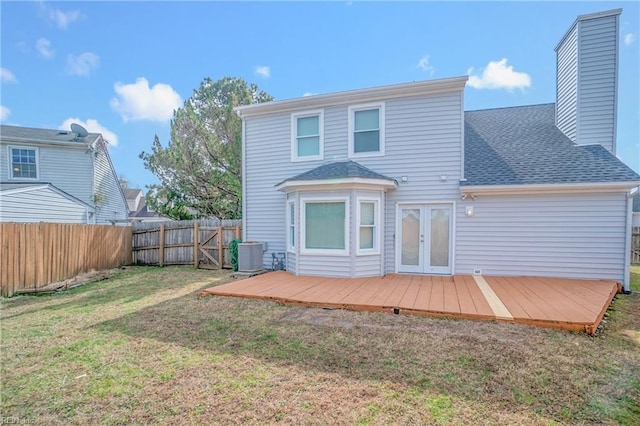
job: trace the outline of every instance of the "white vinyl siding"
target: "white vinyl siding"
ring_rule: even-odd
[[[579,75],[578,80],[578,122],[576,143],[581,144],[588,144],[599,143],[615,155],[617,77],[618,57],[618,22],[619,16],[615,15],[596,19],[587,20],[580,22],[578,46],[579,51],[578,64]]]
[[[577,104],[578,65],[577,24],[567,35],[564,41],[557,51],[556,102],[556,125],[568,138],[575,142],[576,138]]]
[[[354,212],[350,220],[350,256],[319,256],[288,253],[288,270],[301,275],[338,276],[377,276],[394,271],[395,203],[400,201],[439,202],[459,199],[458,181],[461,176],[462,120],[462,91],[382,100],[384,105],[384,142],[385,156],[358,157],[353,160],[376,172],[399,181],[401,176],[408,176],[407,182],[381,196],[379,191],[371,191],[372,197],[388,198],[380,204],[380,254],[357,255],[356,234],[357,223]],[[285,180],[330,161],[346,161],[349,157],[349,104],[323,107],[324,123],[324,161],[295,162],[281,161],[291,155],[291,112],[275,113],[245,118],[245,164],[247,172],[245,176],[245,240],[267,242],[268,248],[264,255],[264,266],[271,267],[271,252],[283,252],[287,250],[286,194],[276,190],[275,186]],[[360,192],[331,191],[317,195],[348,196],[354,204]],[[440,181],[441,174],[448,176],[445,182]],[[297,232],[300,239],[301,224]]]
[[[290,163],[281,159],[290,157],[290,114],[284,113],[253,118],[245,121],[245,165],[247,172],[244,177],[245,193],[244,217],[245,225],[244,233],[246,241],[268,242],[267,250],[263,256],[263,264],[265,268],[270,268],[272,263],[272,252],[286,252],[286,216],[283,212],[286,204],[286,197],[284,193],[276,191],[274,186],[292,175],[306,171],[313,163]]]
[[[115,222],[119,224],[125,224],[128,217],[128,207],[109,157],[106,146],[97,142],[94,154],[94,165],[95,163],[94,176],[95,183],[94,192],[94,197],[96,209],[96,223],[101,224],[110,224]]]
[[[471,274],[476,269],[481,269],[483,275],[521,275],[578,278],[623,280],[626,228],[625,206],[626,198],[624,193],[605,193],[601,194],[578,194],[487,196],[479,195],[475,201],[468,200],[459,203],[457,209],[456,274]],[[474,206],[474,215],[468,218],[464,212],[467,206]]]
[[[38,146],[38,177],[37,181],[50,183],[63,191],[88,204],[93,205],[92,196],[93,177],[92,154],[83,143],[76,147],[70,146],[54,146],[42,145]],[[9,155],[9,151],[5,149],[6,145],[2,141],[2,161],[0,161],[0,175],[4,179],[9,178],[10,167],[9,161],[5,161],[5,155]],[[10,146],[16,148],[34,148],[28,144],[20,144],[12,142]]]
[[[615,155],[617,88],[619,37],[619,13],[614,13],[607,16],[596,16],[579,19],[565,36],[557,48],[557,86],[556,123],[559,129],[573,141],[579,145],[600,144]]]
[[[5,222],[29,222],[33,223],[42,222],[67,223],[75,223],[80,224],[87,223],[87,207],[47,187],[41,187],[30,190],[8,193],[0,193],[0,221]]]
[[[384,244],[385,273],[395,272],[395,248],[396,206],[397,202],[422,204],[449,203],[460,198],[459,183],[461,176],[460,164],[463,144],[463,130],[461,119],[463,98],[461,92],[433,95],[423,98],[412,98],[390,101],[386,103],[387,124],[386,129],[387,144],[385,157],[358,161],[362,164],[378,172],[398,180],[400,188],[386,193]],[[408,177],[406,182],[400,181],[402,176]],[[446,176],[446,181],[441,181],[441,176]],[[390,158],[394,161],[384,161]]]
[[[322,111],[319,111],[309,111],[292,114],[291,119],[292,136],[291,141],[291,162],[302,161],[323,160],[324,143],[323,130],[324,115]]]
[[[352,275],[351,262],[349,261],[349,257],[343,256],[339,257],[329,256],[309,256],[299,255],[300,257],[298,264],[298,275],[309,276],[338,277],[351,277]]]
[[[349,157],[354,158],[376,156],[380,156],[385,154],[385,104],[381,102],[368,104],[354,105],[349,107]]]

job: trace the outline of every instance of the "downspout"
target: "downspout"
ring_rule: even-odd
[[[242,230],[241,235],[242,241],[247,241],[246,233],[247,228],[246,223],[246,159],[246,151],[245,147],[246,141],[246,124],[241,112],[236,110],[237,115],[241,120],[242,125],[241,136],[241,159],[242,163],[241,168],[242,173],[241,180],[241,184],[242,194],[241,198],[242,206]]]
[[[624,272],[623,283],[623,291],[626,295],[631,293],[630,284],[630,273],[632,233],[633,200],[634,196],[639,192],[640,186],[629,191],[626,195],[627,211],[625,233],[626,231],[625,240]]]
[[[94,194],[95,195],[96,191],[95,184],[96,180],[95,173],[95,152],[97,140],[92,143],[87,144],[88,149],[91,160],[92,171],[91,182],[91,186],[90,199],[88,200],[89,204],[93,206],[94,214],[92,220],[92,224],[96,223],[97,216],[97,212]]]

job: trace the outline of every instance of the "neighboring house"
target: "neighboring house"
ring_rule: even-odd
[[[618,280],[628,289],[632,189],[640,185],[640,176],[615,157],[616,102],[620,9],[579,17],[557,47],[557,103],[465,112],[463,100],[467,76],[364,89],[238,107],[236,111],[243,118],[243,240],[267,242],[263,265],[270,266],[272,252],[287,252],[287,269],[293,274],[344,277],[380,276],[389,273],[519,275]]]
[[[74,129],[79,132],[31,128],[2,125],[0,129],[0,222],[48,222],[102,224],[127,224],[128,208],[108,153],[107,146],[101,134],[87,132],[79,126]]]
[[[167,221],[171,219],[159,215],[150,208],[146,203],[145,197],[141,189],[131,189],[127,188],[122,190],[125,195],[129,211],[129,222],[152,222]]]
[[[632,206],[633,213],[632,226],[635,227],[640,227],[640,195],[636,195],[633,199],[633,208]]]

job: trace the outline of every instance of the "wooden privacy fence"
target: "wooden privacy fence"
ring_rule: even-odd
[[[36,290],[49,284],[67,279],[88,271],[114,268],[131,263],[132,227],[100,225],[63,224],[57,223],[0,223],[0,284],[2,296],[10,296],[17,291],[29,289]]]
[[[631,264],[640,264],[640,227],[633,227],[632,230],[631,256]]]
[[[201,219],[199,220],[159,222],[153,223],[135,223],[133,231],[133,263],[147,265],[193,265],[197,268],[216,269],[231,267],[228,249],[228,245],[232,240],[241,238],[241,220],[231,220]]]

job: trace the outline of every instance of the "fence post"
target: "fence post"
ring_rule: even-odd
[[[194,245],[193,247],[194,265],[195,269],[198,269],[199,263],[199,223],[196,219],[196,221],[194,221],[193,236]]]
[[[218,227],[218,239],[217,243],[218,253],[218,258],[219,268],[223,270],[223,227],[219,226]]]
[[[235,239],[240,239],[240,228],[239,226],[235,226]]]
[[[161,223],[160,227],[159,236],[159,266],[163,268],[164,260],[164,239],[165,227],[164,223]]]

